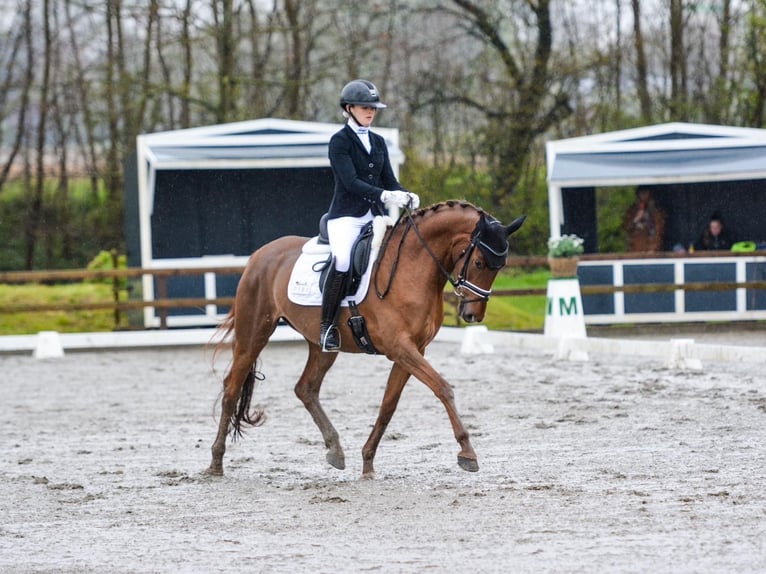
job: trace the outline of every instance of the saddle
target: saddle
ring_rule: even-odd
[[[361,230],[352,247],[351,256],[351,264],[347,273],[346,290],[345,296],[356,294],[362,277],[368,266],[372,249],[373,229],[373,222],[369,221]],[[333,257],[331,253],[326,260],[314,266],[314,270],[320,273],[320,291],[324,287],[326,276],[333,261]],[[327,233],[327,214],[324,214],[320,220],[317,244],[329,245]]]
[[[361,230],[352,246],[351,255],[351,264],[347,273],[345,297],[353,296],[357,293],[363,275],[368,268],[373,245],[374,232],[373,221],[369,221]],[[379,354],[369,335],[364,317],[359,313],[355,300],[348,299],[348,305],[351,315],[347,322],[358,347],[367,354]],[[319,287],[321,292],[325,283],[326,276],[334,260],[331,252],[327,259],[314,265],[314,270],[320,272]],[[320,218],[319,233],[316,244],[329,245],[329,241],[327,233],[327,220],[328,216],[326,213]]]

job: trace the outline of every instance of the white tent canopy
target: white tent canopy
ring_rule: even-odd
[[[156,170],[240,169],[314,167],[329,166],[328,151],[329,138],[342,126],[337,124],[268,118],[141,135],[137,137],[138,192],[143,208],[142,212],[146,217],[152,213]],[[404,161],[404,156],[399,146],[398,129],[376,128],[373,130],[385,138],[395,173]]]
[[[559,237],[564,219],[562,188],[645,185],[766,179],[766,130],[685,123],[668,123],[652,126],[547,142],[546,146],[548,181],[549,211],[551,236]]]

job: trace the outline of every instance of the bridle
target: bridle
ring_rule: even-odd
[[[485,302],[489,300],[492,290],[482,288],[468,280],[467,275],[472,255],[477,248],[485,255],[485,261],[490,269],[499,269],[503,267],[508,251],[507,243],[504,251],[500,252],[488,245],[482,238],[482,233],[485,227],[482,214],[472,233],[469,245],[461,252],[456,261],[456,266],[460,259],[464,259],[462,268],[455,279],[436,256],[422,236],[414,220],[410,209],[405,207],[404,214],[406,225],[401,237],[386,289],[382,292],[378,289],[376,276],[376,293],[379,299],[382,299],[388,294],[398,263],[403,243],[410,229],[413,229],[421,245],[433,260],[440,272],[452,286],[455,294],[464,303]],[[379,260],[384,252],[393,233],[390,233],[380,251]],[[499,264],[490,265],[489,260],[501,261]],[[468,299],[466,292],[473,294],[476,298]]]

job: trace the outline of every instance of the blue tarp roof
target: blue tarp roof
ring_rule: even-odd
[[[282,167],[286,166],[329,165],[328,154],[329,139],[343,124],[296,121],[268,118],[143,135],[138,138],[138,153],[148,162],[152,169],[186,169],[267,168],[272,165]],[[400,165],[405,158],[398,146],[398,130],[385,128],[374,128],[387,142],[392,162]]]
[[[558,187],[574,187],[608,185],[623,185],[680,182],[736,180],[766,178],[766,130],[705,125],[672,123],[578,138],[548,142],[548,182]]]

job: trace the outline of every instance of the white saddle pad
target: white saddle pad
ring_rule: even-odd
[[[330,249],[329,245],[318,243],[318,238],[314,237],[304,244],[302,251],[293,268],[288,285],[288,299],[296,304],[307,306],[320,306],[322,302],[322,295],[319,288],[320,271],[315,271],[330,256]],[[373,224],[373,237],[369,263],[361,278],[356,294],[347,297],[342,301],[341,306],[348,306],[348,299],[354,300],[357,304],[364,300],[368,291],[372,267],[377,255],[387,226],[393,225],[393,221],[387,217],[375,217]]]

